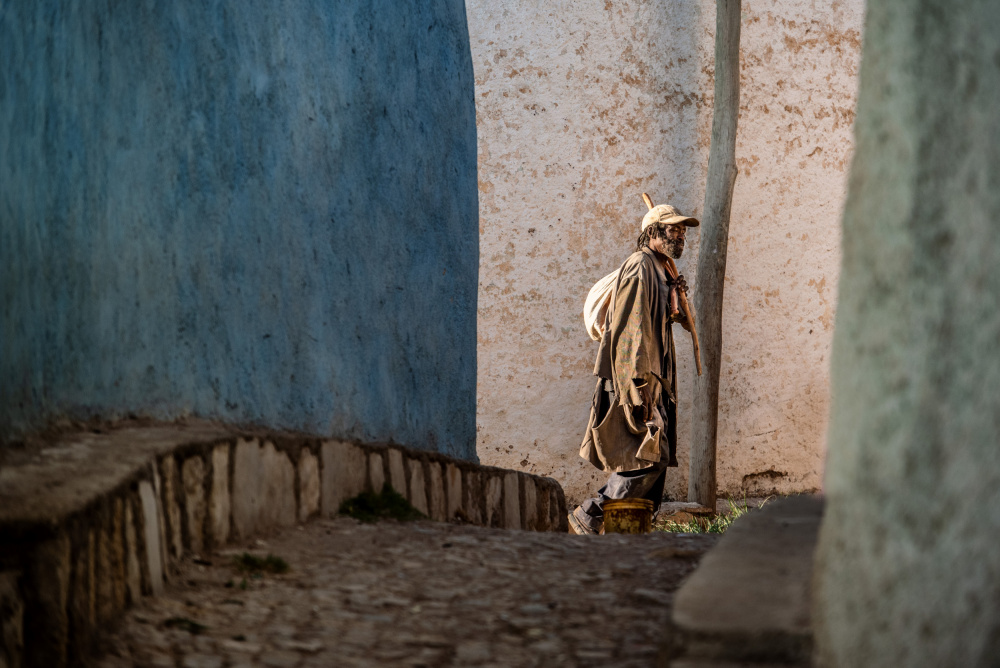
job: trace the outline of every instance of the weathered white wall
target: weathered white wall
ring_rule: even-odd
[[[714,1],[634,0],[601,3],[467,0],[475,76],[479,153],[481,259],[479,297],[478,453],[483,462],[556,477],[574,501],[597,489],[605,477],[576,455],[593,391],[592,365],[596,347],[582,328],[582,305],[589,287],[632,252],[643,212],[642,190],[693,215],[701,214],[712,105]],[[720,410],[719,484],[722,493],[810,490],[820,487],[828,394],[828,358],[838,273],[839,217],[851,137],[863,0],[826,4],[793,0],[743,2],[742,107],[737,155],[740,167],[733,208],[724,328],[725,347]],[[668,473],[668,492],[677,499],[686,495],[692,360],[688,335],[677,327],[680,368],[680,467]],[[698,237],[693,235],[679,267],[693,280]]]

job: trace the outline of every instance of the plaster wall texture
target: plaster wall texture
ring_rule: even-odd
[[[473,74],[462,0],[430,0],[402,9],[392,2],[277,3],[254,0],[73,3],[0,2],[0,261],[0,436],[39,427],[53,419],[139,414],[167,420],[185,414],[368,441],[390,441],[474,459],[476,287],[478,247]]]
[[[914,3],[891,0],[871,0],[868,9],[856,131],[857,143],[843,223],[844,252],[833,354],[833,398],[826,486],[827,508],[819,538],[814,619],[823,666],[993,666],[1000,655],[1000,556],[996,538],[1000,523],[1000,311],[1000,227],[1000,116],[1000,5],[967,0]]]
[[[602,3],[469,0],[468,11],[475,74],[479,154],[480,228],[478,447],[480,461],[555,477],[575,502],[595,492],[606,476],[577,456],[595,385],[592,369],[597,345],[585,334],[581,310],[590,287],[633,252],[644,210],[641,191],[697,217],[703,204],[713,99],[714,2],[631,0]],[[741,64],[742,103],[737,148],[739,171],[733,205],[724,318],[718,473],[721,494],[812,491],[821,485],[829,391],[828,366],[839,258],[839,219],[849,159],[863,1],[852,0],[821,4],[799,0],[743,1]],[[693,359],[689,335],[675,326],[679,363],[679,468],[668,470],[667,493],[674,498],[686,497]],[[693,288],[699,234],[693,229],[679,266]]]

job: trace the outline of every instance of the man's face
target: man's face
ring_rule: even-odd
[[[674,259],[679,259],[683,253],[686,231],[686,225],[671,225],[667,227],[663,237],[654,237],[650,239],[649,247],[655,252],[665,255]]]

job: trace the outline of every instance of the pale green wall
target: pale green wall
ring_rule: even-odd
[[[823,666],[996,667],[1000,649],[1000,307],[1000,3],[968,0],[870,0],[866,19],[856,131],[857,144],[843,226],[843,259],[832,365],[833,395],[826,488],[828,501],[819,550],[815,618]]]

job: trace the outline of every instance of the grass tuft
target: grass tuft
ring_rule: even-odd
[[[393,519],[401,521],[409,521],[427,518],[424,514],[417,510],[401,495],[386,483],[380,493],[364,492],[355,497],[344,501],[339,508],[339,513],[367,523],[374,522],[384,519]]]
[[[728,498],[730,512],[711,517],[697,518],[682,523],[670,521],[659,523],[654,527],[656,530],[675,533],[689,533],[722,534],[731,526],[734,521],[753,510],[762,508],[771,497],[766,498],[754,508],[750,508],[745,496],[742,501],[733,500],[732,496]]]
[[[259,557],[245,552],[241,555],[233,557],[235,567],[240,573],[254,575],[258,576],[264,573],[280,574],[287,573],[290,569],[288,563],[283,559],[272,554],[269,554],[265,557]]]

